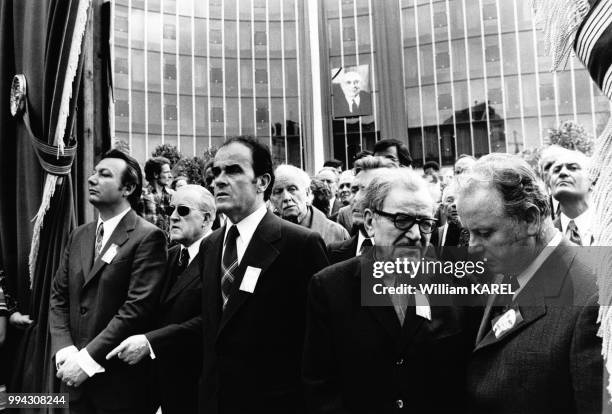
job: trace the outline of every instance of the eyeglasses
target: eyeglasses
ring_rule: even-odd
[[[181,205],[176,206],[170,205],[165,208],[166,215],[171,216],[174,212],[176,208],[177,211],[179,216],[184,217],[190,214],[191,210],[189,207]]]
[[[381,216],[389,219],[393,221],[394,225],[398,230],[407,231],[413,227],[415,223],[418,224],[420,232],[424,234],[429,234],[434,231],[437,220],[432,218],[419,218],[409,215],[401,213],[393,214],[379,210],[375,210],[375,213]]]

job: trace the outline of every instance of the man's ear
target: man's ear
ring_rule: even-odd
[[[130,184],[132,185],[124,185],[122,188],[123,195],[126,199],[127,198],[135,191],[136,185],[134,184]]]
[[[263,193],[264,193],[267,188],[270,184],[271,180],[271,178],[270,174],[266,173],[256,178],[257,188],[258,192]]]
[[[373,223],[374,218],[374,214],[370,209],[366,208],[363,212],[363,221],[365,230],[369,237],[373,238],[375,235]]]

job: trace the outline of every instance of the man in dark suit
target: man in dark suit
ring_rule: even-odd
[[[589,246],[593,244],[594,209],[589,208],[589,199],[592,186],[588,173],[589,160],[586,155],[578,151],[565,150],[558,155],[549,171],[549,183],[553,198],[558,201],[559,209],[557,216],[554,222],[556,228],[562,232],[568,240],[575,244],[583,246]]]
[[[135,335],[128,338],[107,355],[107,359],[117,356],[126,363],[134,365],[146,357],[151,357],[152,374],[149,380],[151,388],[150,396],[151,404],[155,409],[161,405],[163,414],[196,413],[198,406],[198,382],[202,365],[202,341],[200,332],[194,332],[193,328],[201,315],[201,296],[200,263],[202,259],[199,253],[201,243],[211,232],[212,224],[216,216],[216,208],[212,194],[202,186],[189,184],[178,188],[173,195],[168,213],[170,221],[170,239],[178,244],[170,249],[160,303],[155,310],[152,329],[145,334]]]
[[[387,168],[393,168],[397,165],[387,158],[379,157],[367,156],[355,162],[355,176],[351,185],[351,190],[354,195],[351,202],[352,218],[353,226],[352,237],[347,240],[330,243],[328,246],[328,256],[330,263],[334,264],[360,255],[364,248],[373,245],[373,241],[368,236],[363,226],[362,203],[363,194],[365,189],[378,172]]]
[[[489,296],[468,370],[468,395],[470,412],[478,413],[599,413],[602,407],[602,371],[601,340],[597,335],[597,291],[595,275],[589,270],[589,265],[552,225],[547,195],[537,177],[526,162],[517,156],[506,154],[490,154],[477,161],[463,179],[464,183],[459,187],[458,212],[470,233],[470,251],[484,258],[496,281],[512,287],[512,293]]]
[[[72,232],[65,248],[62,261],[53,281],[50,303],[50,329],[53,352],[58,370],[57,375],[65,384],[64,391],[69,392],[71,413],[141,413],[146,405],[146,364],[129,367],[119,361],[106,361],[105,356],[125,338],[148,328],[151,315],[158,300],[167,256],[165,235],[160,229],[137,216],[132,208],[136,206],[142,189],[142,176],[137,161],[121,151],[113,150],[106,153],[89,179],[89,199],[99,212],[98,221],[80,226]]]
[[[372,98],[369,92],[362,90],[363,86],[363,81],[361,75],[357,72],[344,72],[340,85],[335,85],[333,93],[334,118],[363,116],[372,115]]]
[[[305,408],[300,372],[305,325],[306,291],[308,282],[314,273],[328,265],[323,241],[317,233],[279,218],[267,210],[265,201],[269,199],[274,180],[271,156],[267,147],[251,137],[236,137],[225,142],[215,155],[213,167],[215,197],[218,209],[228,217],[228,225],[216,231],[202,243],[201,253],[206,259],[203,264],[203,365],[201,394],[202,398],[201,412],[208,414],[227,413],[303,413]]]
[[[405,247],[422,257],[429,242],[429,235],[434,229],[434,205],[424,180],[413,171],[406,169],[382,169],[369,184],[363,197],[365,229],[375,241],[376,248],[371,248],[360,256],[328,267],[314,276],[309,287],[309,302],[303,371],[311,413],[365,413],[370,414],[393,413],[403,410],[419,413],[462,412],[465,368],[475,332],[467,324],[466,314],[462,309],[450,306],[434,306],[424,294],[389,295],[385,293],[374,301],[362,288],[373,280],[372,263],[381,259],[395,261],[396,257],[385,256]],[[379,279],[387,286],[398,286],[399,280],[388,274]]]

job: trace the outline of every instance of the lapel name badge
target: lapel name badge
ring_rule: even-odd
[[[246,292],[253,293],[258,280],[259,276],[262,270],[259,268],[248,266],[246,270],[239,289]]]
[[[104,263],[110,264],[116,255],[117,253],[118,247],[116,244],[112,244],[105,253],[101,259]]]
[[[516,324],[519,319],[516,309],[510,309],[499,317],[492,327],[494,334],[496,338],[500,338],[503,334],[512,329]]]
[[[415,295],[416,314],[430,321],[431,321],[431,309],[427,297],[420,291],[416,291],[414,295]]]

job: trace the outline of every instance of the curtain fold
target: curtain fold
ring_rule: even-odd
[[[48,323],[48,308],[51,282],[69,233],[75,226],[75,205],[73,176],[81,176],[74,172],[59,179],[43,222],[31,291],[28,270],[28,257],[32,240],[33,218],[39,209],[45,177],[32,148],[22,117],[12,118],[8,110],[8,100],[12,76],[20,73],[26,75],[28,110],[32,131],[38,139],[50,145],[54,143],[65,87],[72,88],[72,96],[67,107],[68,115],[62,141],[69,145],[84,118],[77,116],[77,105],[82,77],[83,52],[79,56],[75,79],[64,86],[71,48],[75,43],[73,35],[77,23],[79,4],[83,2],[90,4],[90,0],[5,0],[0,3],[0,131],[0,229],[1,262],[7,272],[9,287],[18,299],[20,312],[30,315],[34,322],[23,334],[13,351],[11,373],[12,380],[9,386],[10,392],[54,392],[57,386],[50,350]],[[12,330],[8,335],[14,346],[17,337]]]

